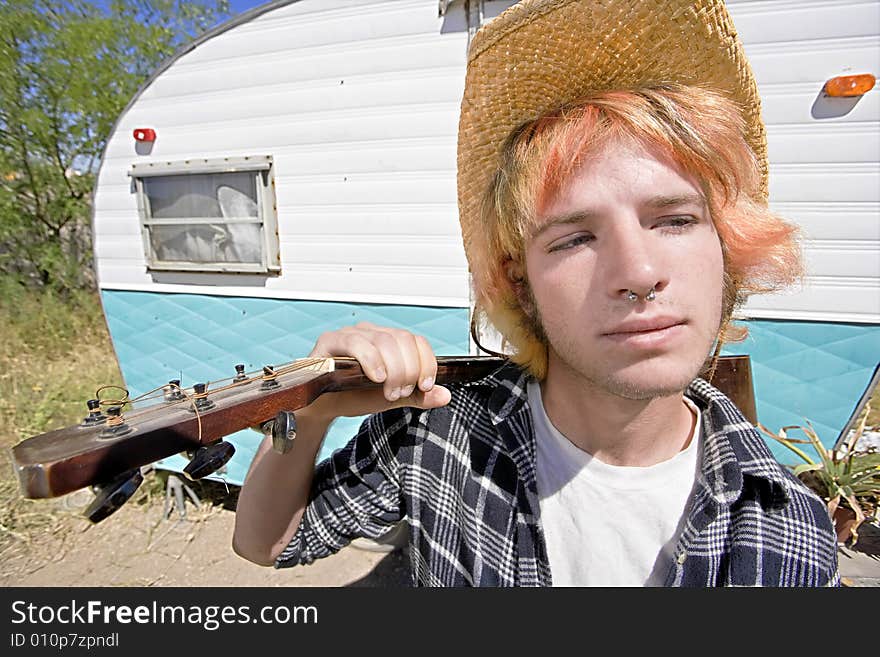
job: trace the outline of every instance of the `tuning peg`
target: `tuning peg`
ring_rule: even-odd
[[[132,431],[131,427],[125,423],[121,406],[111,406],[107,410],[106,428],[100,433],[100,437],[105,438],[116,438],[127,434]]]
[[[277,380],[277,374],[274,370],[273,366],[267,365],[263,367],[263,372],[261,390],[272,390],[280,385]]]
[[[87,401],[87,406],[90,414],[83,419],[82,424],[86,426],[93,426],[105,422],[107,418],[100,410],[100,401],[97,399],[92,399]]]
[[[280,454],[288,453],[292,449],[296,435],[297,426],[294,413],[289,411],[280,411],[272,422],[271,431],[273,450]]]
[[[196,408],[200,413],[211,409],[215,406],[214,402],[208,399],[207,387],[208,383],[195,383],[193,387]]]
[[[215,472],[228,462],[235,452],[235,448],[231,443],[224,441],[220,441],[210,445],[199,447],[192,455],[189,464],[185,467],[183,472],[186,477],[193,481],[202,478]]]
[[[82,514],[93,523],[98,523],[114,513],[127,501],[128,501],[143,481],[143,477],[139,469],[135,469],[122,473],[107,483],[94,487],[97,496]]]
[[[164,390],[165,395],[164,396],[166,402],[175,402],[184,399],[184,396],[181,391],[180,380],[170,380]]]
[[[239,382],[247,380],[247,377],[245,373],[245,364],[236,364],[235,367],[236,374],[234,378],[233,377],[233,382]]]

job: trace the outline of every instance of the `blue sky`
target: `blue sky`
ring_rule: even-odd
[[[230,12],[232,15],[236,15],[254,7],[264,4],[269,0],[230,0]]]

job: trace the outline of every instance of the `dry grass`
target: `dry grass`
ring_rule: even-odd
[[[10,448],[22,440],[44,432],[78,423],[87,413],[86,403],[101,385],[123,385],[98,296],[92,293],[64,299],[45,293],[27,292],[0,281],[0,565],[0,580],[15,581],[15,572],[26,573],[65,553],[65,540],[75,534],[92,531],[94,526],[80,514],[91,498],[89,491],[79,491],[65,497],[48,500],[31,500],[22,498],[12,464]],[[164,504],[166,475],[151,471],[126,507],[154,511]],[[206,513],[220,505],[234,509],[235,496],[214,482],[197,482],[190,484],[203,501]]]
[[[875,390],[870,401],[870,406],[866,422],[866,426],[880,429],[880,386]]]
[[[27,500],[20,496],[9,450],[15,444],[25,438],[50,430],[77,423],[86,413],[85,401],[93,397],[96,388],[103,384],[120,384],[121,379],[97,295],[85,295],[63,299],[51,294],[28,292],[8,285],[0,291],[0,445],[3,455],[0,470],[0,561],[14,548],[27,548],[36,536],[61,535],[69,524],[68,517],[76,512],[59,501]]]

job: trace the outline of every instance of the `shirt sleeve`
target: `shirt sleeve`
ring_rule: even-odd
[[[400,437],[405,436],[412,417],[412,409],[401,408],[370,416],[362,424],[356,436],[345,446],[317,465],[309,501],[298,529],[288,545],[275,561],[275,568],[290,567],[299,564],[307,564],[336,552],[356,537],[377,538],[388,532],[403,516],[400,492],[399,467],[395,446],[400,444]]]

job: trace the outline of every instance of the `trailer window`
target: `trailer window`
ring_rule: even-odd
[[[138,198],[148,268],[160,270],[267,272],[279,269],[274,195],[271,161],[266,158],[248,158],[233,161],[225,159],[221,161],[204,160],[134,166],[131,172]]]

